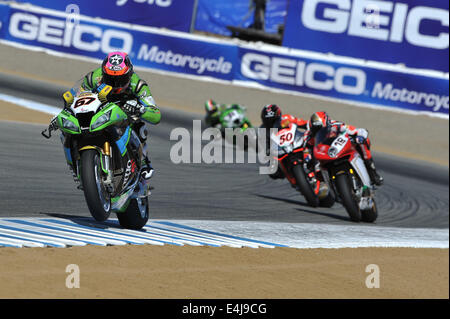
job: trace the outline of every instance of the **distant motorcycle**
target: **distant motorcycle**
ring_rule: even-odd
[[[246,111],[245,107],[238,104],[234,104],[230,105],[223,105],[219,106],[219,113],[220,111],[219,119],[219,123],[215,127],[219,128],[224,136],[226,128],[231,128],[233,129],[240,128],[242,133],[243,132],[252,126],[250,122],[246,116]]]
[[[319,161],[325,176],[330,176],[330,183],[336,191],[338,199],[343,205],[348,213],[352,221],[358,222],[362,221],[367,222],[373,222],[377,219],[378,213],[373,191],[367,170],[361,157],[355,147],[351,136],[346,133],[342,134],[337,133],[328,127],[322,129],[315,135],[314,157]]]
[[[237,134],[241,134],[250,132],[249,138],[256,140],[256,136],[253,132],[247,130],[253,127],[250,121],[246,116],[246,111],[245,107],[237,104],[227,105],[219,105],[219,123],[214,126],[214,127],[219,129],[221,134],[222,138],[226,138],[226,129],[239,129]],[[244,146],[245,150],[248,146],[248,139],[244,139]],[[233,141],[228,141],[236,145],[236,135],[233,136]]]
[[[116,213],[121,226],[132,229],[140,229],[147,223],[149,216],[148,186],[140,177],[143,155],[143,145],[133,129],[137,119],[127,114],[119,107],[120,101],[110,102],[106,101],[106,96],[112,88],[107,86],[99,93],[85,92],[79,91],[74,95],[69,91],[64,94],[73,95],[64,97],[74,101],[57,116],[57,126],[68,137],[68,142],[64,149],[68,164],[73,168],[74,180],[80,184],[79,188],[83,190],[86,202],[92,216],[98,221],[105,221],[112,212]],[[43,137],[50,138],[53,128],[50,124],[48,129],[42,132]]]
[[[285,176],[294,188],[295,187],[303,195],[309,205],[313,207],[321,206],[324,207],[329,207],[333,206],[335,199],[334,192],[330,189],[326,183],[318,179],[314,172],[314,168],[310,168],[308,164],[304,159],[303,132],[299,131],[296,124],[291,123],[288,128],[280,129],[277,134],[271,134],[271,138],[276,149],[276,153],[278,157],[278,162]]]

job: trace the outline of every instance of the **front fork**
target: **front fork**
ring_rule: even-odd
[[[63,133],[61,133],[60,138],[61,142],[63,145],[64,152],[67,164],[72,175],[73,179],[77,186],[77,189],[82,190],[82,186],[80,178],[80,172],[79,161],[73,161],[71,150],[68,139]],[[74,166],[74,165],[76,165],[76,170]]]
[[[364,166],[362,165],[360,161],[352,161],[350,167],[346,168],[343,167],[335,169],[341,174],[347,174],[348,180],[350,184],[349,186],[353,189],[355,198],[361,210],[366,210],[372,208],[373,204],[373,192],[371,187],[367,185],[367,173]],[[334,182],[335,177],[333,172],[329,172],[333,174],[332,178]],[[336,188],[333,181],[333,186],[336,191]],[[365,173],[365,175],[360,175],[363,174]]]
[[[99,151],[101,162],[102,171],[106,177],[103,181],[104,185],[108,191],[111,195],[114,191],[113,177],[112,164],[112,148],[109,142],[106,141],[103,146],[103,148],[93,147],[85,147],[79,150],[90,148],[94,148]],[[83,190],[83,189],[80,177],[80,160],[73,161],[71,149],[68,144],[69,144],[65,137],[62,133],[60,137],[63,145],[66,161],[73,176],[74,181],[77,185],[77,189]]]
[[[102,159],[102,163],[104,163],[104,171],[106,174],[106,179],[103,180],[105,186],[111,195],[114,191],[113,176],[113,172],[111,168],[112,166],[112,148],[109,142],[107,141],[106,141],[103,146],[103,151],[101,155]]]

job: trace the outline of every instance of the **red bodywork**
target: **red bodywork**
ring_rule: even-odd
[[[335,157],[331,157],[328,152],[330,148],[333,143],[339,136],[335,136],[334,138],[331,136],[332,132],[328,132],[327,137],[328,143],[320,143],[324,141],[324,139],[321,141],[316,141],[314,148],[314,156],[320,163],[324,165],[328,163],[344,157],[349,156],[349,161],[352,161],[355,156],[357,152],[348,134],[344,134],[347,139],[345,144],[342,148],[336,155]],[[332,142],[329,140],[332,139]]]
[[[284,163],[284,159],[288,157],[289,154],[285,154],[283,155],[277,158],[277,159],[285,176],[292,185],[296,185],[297,183],[296,179],[291,173]],[[281,136],[285,135],[289,132],[291,131],[293,123],[290,123],[289,127],[281,130],[278,132],[277,136]],[[320,187],[320,181],[317,181],[315,189],[313,190],[316,195],[318,194]],[[292,150],[292,153],[297,153],[302,152],[306,149],[303,147]],[[308,176],[308,178],[310,178],[314,177],[314,172],[311,172]],[[296,165],[301,165],[301,162],[298,162],[294,161],[293,164]],[[294,140],[293,137],[291,144]],[[304,158],[305,154],[303,154]]]

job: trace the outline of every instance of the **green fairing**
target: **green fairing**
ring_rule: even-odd
[[[106,108],[105,108],[99,112],[92,118],[91,123],[91,127],[97,120],[97,119],[111,111],[111,113],[110,120],[104,124],[95,129],[91,129],[90,132],[100,131],[110,126],[127,119],[127,116],[123,110],[117,105],[113,103],[112,103]]]
[[[77,118],[70,114],[65,110],[64,110],[58,115],[57,120],[57,122],[60,129],[64,132],[70,134],[81,134],[81,131],[79,123]],[[77,131],[68,129],[63,126],[63,119],[67,121],[69,121],[73,123],[78,129]]]
[[[229,114],[234,111],[236,111],[244,116],[243,119],[243,124],[247,124],[249,128],[250,127],[253,127],[252,126],[249,120],[245,115],[245,110],[239,105],[235,104],[233,105],[221,105],[216,113],[213,113],[212,117],[217,116],[219,120],[219,121],[223,127],[227,127],[229,126],[225,125],[226,122],[225,117]]]

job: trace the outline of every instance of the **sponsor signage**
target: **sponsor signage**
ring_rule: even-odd
[[[28,45],[37,46],[57,51],[103,59],[111,51],[123,51],[129,53],[135,65],[175,72],[214,77],[228,80],[232,80],[237,48],[233,45],[217,44],[148,32],[135,30],[106,24],[94,23],[83,19],[74,24],[62,16],[54,16],[41,13],[10,8],[8,25],[0,31],[3,39]]]
[[[18,0],[15,2],[28,3],[45,8],[72,13],[78,13],[85,16],[96,17],[139,25],[158,27],[162,27],[178,31],[189,32],[191,24],[195,0],[115,0],[103,1],[81,0],[74,1],[70,0],[47,1],[37,0]]]
[[[288,56],[260,51],[240,48],[239,53],[239,60],[241,64],[236,79],[255,81],[263,85],[281,89],[319,95],[327,97],[372,104],[398,107],[414,111],[448,114],[449,102],[449,94],[448,79],[428,77],[347,64],[311,59],[302,57]]]
[[[449,72],[449,2],[445,0],[397,0],[393,1],[385,0],[297,0],[290,1],[283,42],[283,46],[300,49],[390,63],[397,64],[401,63],[411,68],[430,69]]]
[[[280,53],[283,51],[268,48],[254,49],[241,45],[205,40],[197,36],[179,37],[170,32],[156,32],[149,28],[130,28],[117,23],[113,24],[95,22],[91,19],[83,18],[73,24],[65,13],[45,12],[34,9],[23,9],[17,6],[0,5],[0,39],[19,44],[98,59],[103,59],[110,51],[124,51],[129,53],[134,65],[153,69],[239,82],[258,83],[266,87],[348,101],[356,104],[360,103],[398,108],[415,112],[426,112],[448,116],[449,100],[449,82],[448,77],[427,76],[423,73],[402,72],[377,68],[349,62],[336,62],[336,58],[323,59],[306,57],[300,53]]]

